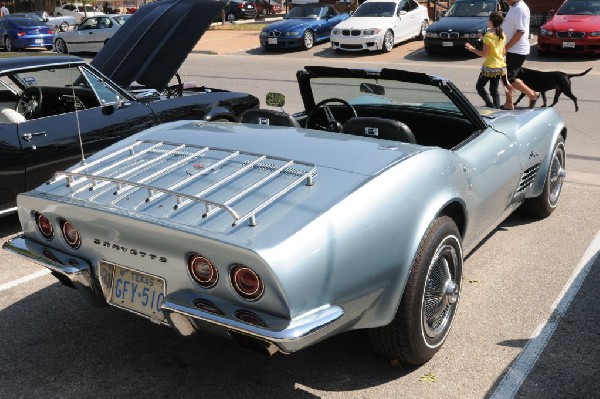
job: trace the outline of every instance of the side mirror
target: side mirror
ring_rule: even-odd
[[[399,10],[398,16],[403,16],[407,14],[407,11],[401,10],[400,12]]]
[[[102,114],[108,116],[108,115],[112,115],[115,111],[116,109],[115,104],[111,104],[107,105],[104,105],[101,109]]]

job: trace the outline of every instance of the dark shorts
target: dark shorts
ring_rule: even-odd
[[[526,55],[522,55],[509,52],[506,53],[507,74],[507,78],[510,83],[514,82],[515,78],[519,73],[526,58]]]

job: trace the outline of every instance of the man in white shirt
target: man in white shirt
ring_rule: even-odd
[[[530,51],[529,36],[530,10],[523,0],[506,0],[510,8],[506,16],[502,28],[507,38],[506,49],[507,77],[510,84],[506,93],[506,103],[500,107],[503,109],[513,109],[513,96],[514,92],[513,88],[518,90],[528,96],[529,100],[529,108],[533,108],[540,95],[540,93],[534,91],[516,77],[520,71],[525,60]]]
[[[0,17],[6,16],[10,14],[9,10],[8,9],[5,5],[5,3],[0,3]]]

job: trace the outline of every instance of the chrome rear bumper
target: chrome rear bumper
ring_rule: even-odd
[[[206,300],[194,291],[177,291],[167,295],[162,305],[162,309],[170,326],[183,336],[191,336],[202,330],[219,330],[245,346],[251,341],[253,346],[258,347],[270,354],[278,351],[289,353],[299,350],[333,334],[344,326],[342,322],[343,310],[340,306],[326,305],[303,314],[291,320],[268,315],[252,310],[254,314],[267,321],[266,327],[251,325],[236,318],[233,314],[241,309],[237,306],[223,302],[217,304],[222,314],[215,314],[199,309],[194,303],[198,300]],[[76,288],[83,297],[95,306],[107,306],[104,293],[92,270],[92,265],[87,261],[37,243],[22,236],[18,236],[6,242],[2,248],[37,263],[51,270],[53,275],[66,285]]]

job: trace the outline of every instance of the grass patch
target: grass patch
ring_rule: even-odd
[[[239,23],[233,23],[225,22],[224,24],[218,23],[212,24],[209,28],[209,30],[225,30],[232,31],[230,30],[239,31],[261,31],[264,27],[268,25],[268,23],[261,22]]]

